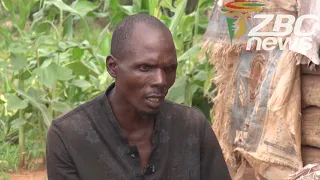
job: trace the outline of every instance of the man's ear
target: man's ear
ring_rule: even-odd
[[[114,57],[109,55],[106,59],[106,66],[107,70],[111,77],[116,78],[116,73],[117,61]]]

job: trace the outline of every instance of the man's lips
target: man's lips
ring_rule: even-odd
[[[153,108],[156,108],[160,106],[163,101],[164,101],[165,97],[164,95],[151,95],[153,96],[148,96],[146,99],[147,104]]]

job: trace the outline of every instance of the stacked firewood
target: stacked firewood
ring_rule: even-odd
[[[303,64],[301,67],[302,75],[301,73],[302,81],[301,79],[302,87],[301,85],[302,105],[302,130],[301,128],[302,134],[302,158],[304,166],[309,164],[320,163],[320,67],[316,67],[316,70],[310,70],[310,68]]]

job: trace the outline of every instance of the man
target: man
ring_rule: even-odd
[[[163,180],[184,180],[188,179],[195,180],[226,180],[230,179],[228,171],[218,142],[212,130],[205,117],[199,112],[192,108],[164,100],[169,88],[174,84],[176,76],[177,60],[176,52],[171,33],[166,26],[157,19],[151,16],[143,14],[137,14],[127,18],[118,24],[112,38],[111,47],[111,55],[107,57],[106,65],[109,73],[116,81],[102,95],[82,105],[53,121],[48,133],[47,148],[47,167],[49,180],[75,179],[90,180],[134,180],[138,179]]]

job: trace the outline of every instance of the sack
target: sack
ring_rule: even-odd
[[[238,171],[237,175],[232,179],[236,180],[257,180],[254,169],[251,167],[249,163],[245,162],[243,162],[241,166],[238,170]]]
[[[305,20],[304,18],[302,25],[300,29],[302,33],[307,33],[310,35],[308,36],[301,36],[297,35],[294,33],[291,34],[291,43],[295,42],[297,39],[301,39],[302,37],[307,38],[308,38],[311,46],[312,47],[308,50],[303,47],[304,46],[299,45],[295,47],[294,46],[291,50],[303,55],[307,57],[304,61],[303,63],[311,64],[309,63],[311,62],[317,65],[319,65],[320,63],[319,55],[320,41],[320,31],[317,30],[320,25],[320,22],[313,19],[307,18]],[[320,1],[318,0],[297,0],[297,4],[298,4],[297,8],[298,16],[300,17],[304,15],[314,15],[319,17],[320,15]]]
[[[301,70],[302,74],[311,75],[320,75],[320,67],[318,66],[313,67],[315,68],[310,67],[307,65],[301,65]]]
[[[295,63],[295,54],[287,50],[283,51],[276,50],[272,52],[252,52],[242,51],[241,47],[215,43],[213,46],[212,59],[216,72],[216,77],[214,80],[218,93],[214,101],[214,121],[213,128],[217,136],[222,149],[232,177],[241,176],[237,173],[243,173],[240,168],[244,162],[248,162],[254,169],[257,174],[256,177],[260,179],[264,178],[273,180],[275,175],[280,179],[284,179],[288,175],[302,167],[301,152],[301,119],[299,114],[301,110],[300,69]]]
[[[206,41],[203,46],[208,52],[212,54],[211,60],[216,71],[214,81],[217,92],[213,109],[214,114],[212,126],[221,146],[226,161],[231,175],[234,179],[243,177],[247,163],[253,168],[257,179],[279,180],[285,178],[290,174],[302,168],[301,145],[301,88],[300,67],[296,64],[299,62],[295,53],[287,49],[282,51],[277,48],[270,52],[260,51],[245,51],[243,48],[247,42],[248,38],[247,33],[263,19],[246,18],[246,34],[238,38],[234,38],[235,34],[230,33],[228,28],[233,20],[239,23],[242,19],[236,16],[230,17],[234,11],[227,14],[220,10],[222,6],[234,0],[218,0],[215,4],[209,25],[205,34]],[[289,14],[296,15],[297,11],[291,11],[294,3],[293,0],[286,0],[281,2],[275,1],[263,1],[267,7],[261,12],[264,14]],[[261,30],[270,32],[273,28],[274,20]],[[240,28],[238,24],[238,33]]]
[[[309,164],[317,164],[319,163],[320,165],[320,149],[308,146],[303,146],[302,149],[302,157],[304,166],[308,165]]]
[[[270,0],[271,3],[279,7],[288,11],[296,11],[297,1],[295,0]]]
[[[319,180],[320,178],[320,164],[309,164],[307,165],[294,174],[290,175],[287,180]]]
[[[302,144],[316,147],[320,148],[320,108],[318,107],[309,107],[307,108],[302,110]]]
[[[311,75],[303,75],[302,78],[302,89],[302,107],[304,108],[310,106],[315,106],[320,107],[320,78],[319,76]]]

